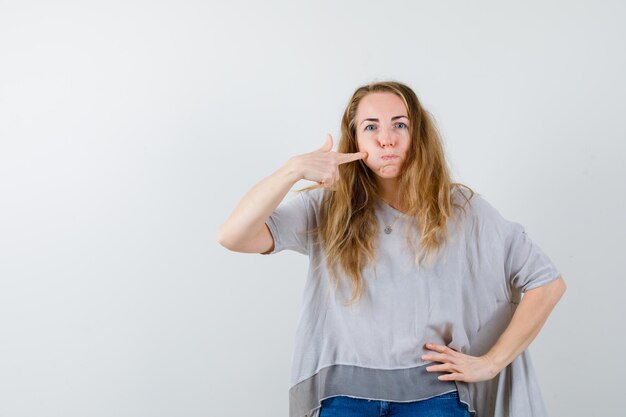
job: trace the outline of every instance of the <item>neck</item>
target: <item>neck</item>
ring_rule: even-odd
[[[398,184],[398,180],[395,178],[390,178],[384,179],[378,178],[378,189],[380,196],[386,203],[390,205],[397,210],[404,211],[400,205],[400,196]]]

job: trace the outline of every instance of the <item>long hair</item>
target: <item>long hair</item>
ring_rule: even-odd
[[[446,162],[441,138],[432,117],[422,106],[413,90],[404,84],[392,81],[370,83],[357,88],[345,109],[341,122],[341,132],[337,151],[344,153],[358,152],[356,133],[356,115],[360,101],[367,95],[374,92],[392,92],[402,99],[408,112],[411,145],[398,178],[401,207],[408,208],[406,213],[419,231],[420,237],[417,249],[410,234],[406,234],[406,240],[415,253],[415,262],[418,267],[435,259],[440,247],[448,241],[447,219],[454,216],[453,206],[464,208],[452,201],[453,186],[464,186],[474,195],[474,191],[463,184],[452,182]],[[380,197],[375,175],[361,159],[353,163],[341,164],[339,168],[339,179],[326,189],[320,209],[320,224],[310,232],[317,234],[326,255],[326,265],[337,288],[341,274],[347,277],[352,285],[352,296],[348,304],[360,300],[364,290],[362,270],[365,266],[376,262],[375,238],[378,233],[378,223],[375,213],[376,204]],[[319,184],[304,189],[319,188]]]

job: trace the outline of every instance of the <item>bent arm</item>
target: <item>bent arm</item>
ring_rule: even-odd
[[[496,374],[508,365],[520,354],[524,351],[537,335],[565,291],[567,287],[562,276],[556,280],[542,286],[527,291],[523,296],[509,324],[494,345],[485,356],[489,357],[495,367]]]
[[[437,377],[440,380],[474,382],[492,379],[526,349],[538,333],[556,304],[560,299],[566,288],[563,278],[559,277],[558,279],[550,283],[526,292],[522,298],[508,326],[490,350],[483,356],[472,356],[457,351],[445,345],[426,343],[425,348],[440,353],[422,355],[422,360],[431,360],[443,363],[426,367],[427,372],[448,372]]]
[[[316,151],[293,157],[281,168],[255,185],[242,199],[231,215],[219,229],[218,240],[221,245],[233,251],[251,253],[264,253],[269,252],[273,249],[274,241],[269,229],[265,223],[294,184],[301,179],[315,181],[327,187],[339,178],[338,165],[351,162],[367,157],[367,152],[345,153],[332,152],[333,141],[332,136],[328,134],[324,145]]]
[[[252,187],[244,196],[228,218],[219,228],[218,240],[221,245],[232,251],[250,253],[262,253],[270,251],[273,247],[274,241],[265,223],[271,214],[278,206],[295,183],[301,178],[301,174],[297,172],[292,163],[287,163],[272,174],[264,178]]]

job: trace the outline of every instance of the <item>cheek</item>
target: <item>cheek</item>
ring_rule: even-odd
[[[406,160],[406,157],[408,157],[410,149],[412,144],[410,138],[408,138],[404,141],[403,142],[402,151]]]
[[[357,146],[359,151],[363,151],[368,153],[368,155],[363,161],[367,166],[371,168],[372,166],[372,161],[374,157],[373,150],[372,152],[372,147],[362,141],[359,141],[357,137]]]
[[[364,150],[364,145],[362,140],[357,136],[356,142],[357,140],[357,146],[360,152]]]
[[[364,160],[368,160],[370,158],[371,154],[371,146],[368,146],[368,144],[362,141],[359,141],[357,138],[357,146],[359,151],[364,151],[368,153],[368,157]]]

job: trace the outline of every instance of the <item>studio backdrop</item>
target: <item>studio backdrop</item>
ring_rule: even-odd
[[[371,81],[398,80],[411,86],[438,124],[454,179],[476,189],[508,219],[521,223],[562,272],[569,288],[529,350],[551,416],[620,415],[621,391],[625,274],[621,262],[626,244],[626,118],[625,2],[615,1],[331,1],[24,1],[0,1],[0,417],[73,417],[286,416],[294,337],[309,259],[292,251],[269,256],[229,252],[217,243],[217,229],[249,188],[282,166],[290,157],[320,148],[327,132],[338,138],[341,113],[355,88]]]

